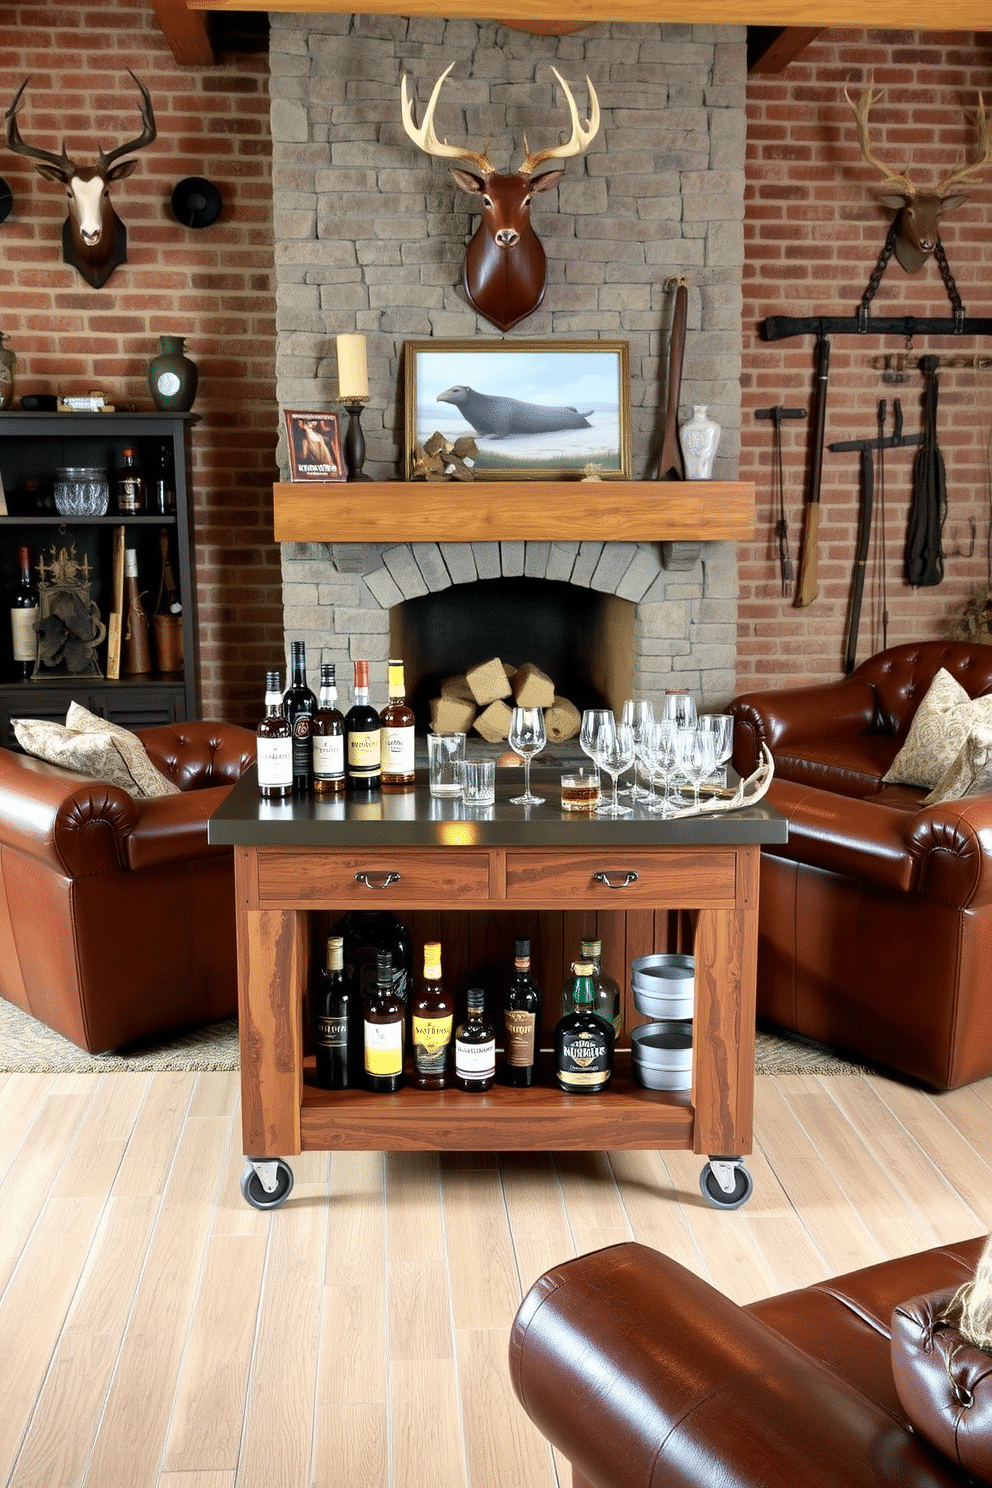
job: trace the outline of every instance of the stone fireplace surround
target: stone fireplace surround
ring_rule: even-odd
[[[363,419],[370,475],[389,480],[400,467],[403,435],[402,348],[411,337],[495,338],[496,332],[467,305],[460,283],[462,253],[472,222],[442,164],[416,152],[399,125],[399,80],[406,70],[421,108],[437,75],[455,59],[438,111],[438,131],[476,146],[491,133],[492,152],[518,150],[524,128],[532,142],[557,139],[564,115],[549,72],[553,63],[573,84],[581,110],[586,72],[594,80],[604,115],[600,134],[585,157],[570,161],[559,189],[543,199],[534,221],[548,251],[550,274],[545,304],[512,335],[586,339],[622,336],[630,343],[633,475],[651,475],[660,442],[674,273],[689,279],[690,312],[681,404],[706,402],[724,430],[715,478],[733,479],[738,453],[744,139],[745,40],[742,28],[600,24],[568,37],[532,37],[487,23],[401,17],[275,14],[270,46],[276,247],[278,395],[281,407],[333,408],[336,393],[335,334],[357,328],[368,340],[371,397]],[[321,659],[336,661],[343,692],[357,656],[373,661],[373,702],[383,703],[391,610],[416,596],[483,578],[522,575],[571,583],[628,603],[633,653],[623,670],[632,694],[660,701],[667,686],[687,686],[704,708],[721,708],[734,692],[737,577],[736,546],[725,542],[692,547],[606,541],[592,531],[582,542],[283,543],[283,590],[286,639],[306,640],[312,685]],[[471,502],[473,488],[452,485],[452,502]]]

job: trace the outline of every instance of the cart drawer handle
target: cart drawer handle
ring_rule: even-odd
[[[623,882],[612,883],[608,872],[596,872],[593,876],[593,881],[600,883],[611,889],[622,889],[638,881],[639,875],[637,871],[629,871],[625,874]]]
[[[366,872],[357,872],[354,876],[355,881],[373,889],[381,890],[400,881],[401,875],[397,872],[388,872],[384,874],[379,882],[373,881],[373,876]]]

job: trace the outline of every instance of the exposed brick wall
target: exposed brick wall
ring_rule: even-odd
[[[116,0],[113,6],[84,5],[68,10],[41,5],[11,5],[0,8],[0,95],[5,109],[25,76],[32,75],[19,117],[24,139],[55,151],[64,136],[69,153],[83,162],[140,132],[136,92],[128,67],[150,88],[159,137],[139,155],[137,171],[114,187],[114,202],[128,229],[128,261],[97,291],[61,260],[62,189],[39,178],[29,161],[0,145],[0,173],[13,187],[14,212],[0,227],[0,323],[18,357],[17,392],[84,392],[98,386],[114,399],[152,408],[145,372],[162,333],[182,334],[200,373],[193,438],[195,551],[203,715],[250,723],[258,716],[264,668],[282,663],[280,556],[271,536],[271,488],[278,417],[274,397],[274,314],[268,73],[266,51],[223,47],[218,66],[195,68],[176,64],[146,0]],[[224,198],[222,217],[210,230],[192,231],[176,222],[168,206],[174,183],[193,174],[216,181]]]
[[[835,679],[841,672],[859,512],[857,454],[824,453],[818,600],[802,610],[782,597],[776,556],[771,424],[754,419],[754,409],[779,405],[809,408],[814,376],[813,337],[766,343],[757,332],[766,315],[855,315],[893,214],[877,204],[879,173],[861,161],[853,116],[842,96],[845,83],[857,99],[871,73],[886,97],[872,113],[872,144],[879,158],[909,172],[923,189],[938,183],[975,144],[963,112],[974,108],[979,89],[992,94],[992,57],[987,46],[960,34],[832,31],[809,47],[781,77],[751,77],[748,86],[748,141],[741,478],[756,480],[757,540],[740,548],[738,688]],[[910,498],[913,449],[891,450],[885,454],[888,644],[949,635],[969,597],[988,580],[992,370],[944,366],[940,375],[939,444],[946,462],[948,499],[945,551],[969,548],[969,520],[977,526],[974,556],[948,556],[942,585],[913,590],[903,578],[903,555]],[[905,350],[902,338],[832,337],[826,442],[876,436],[877,402],[887,399],[891,432],[893,398],[901,398],[907,434],[920,432],[923,378],[914,368],[903,385],[886,384],[875,359]],[[966,205],[944,216],[941,237],[968,315],[992,315],[992,244],[988,230],[992,171],[986,170]],[[892,261],[871,304],[876,315],[950,316],[950,302],[933,261],[911,277]],[[793,561],[799,556],[808,422],[783,424],[786,505]],[[877,539],[869,562],[857,660],[882,648],[882,563]],[[989,340],[917,337],[911,354],[992,358]]]

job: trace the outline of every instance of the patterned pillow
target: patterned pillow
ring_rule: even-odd
[[[179,787],[153,765],[139,739],[131,731],[98,716],[72,701],[67,712],[66,728],[77,733],[107,733],[112,737],[130,772],[136,788],[132,793],[146,798],[179,793]]]
[[[961,750],[922,804],[929,805],[952,800],[992,789],[992,726],[978,723],[970,732]]]
[[[971,699],[965,689],[944,669],[939,669],[915,714],[903,745],[883,779],[885,783],[913,785],[933,790],[958,756],[974,726],[978,724],[992,724],[992,695]]]
[[[18,742],[28,754],[89,778],[117,786],[138,798],[174,794],[179,789],[151,764],[139,740],[128,731],[106,721],[73,704],[67,718],[85,724],[83,728],[62,725],[45,720],[13,719],[12,723]]]

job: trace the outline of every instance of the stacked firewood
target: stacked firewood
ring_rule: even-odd
[[[430,701],[431,727],[437,732],[474,730],[492,743],[507,739],[514,707],[538,707],[544,710],[548,741],[559,742],[573,738],[579,733],[581,714],[571,701],[557,694],[552,679],[531,661],[515,668],[496,657],[470,669],[467,673],[447,678],[441,684],[439,696]]]

